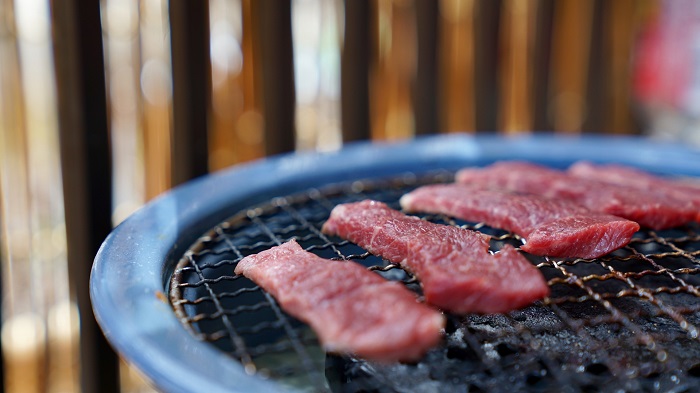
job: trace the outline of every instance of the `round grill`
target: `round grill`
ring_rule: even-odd
[[[423,176],[407,174],[383,180],[353,181],[285,196],[246,209],[211,229],[184,253],[170,279],[170,301],[180,321],[191,333],[241,362],[249,374],[274,381],[284,387],[310,391],[360,391],[415,392],[560,390],[585,391],[645,390],[659,391],[692,389],[700,383],[700,301],[700,226],[695,225],[664,231],[640,231],[628,246],[596,260],[537,257],[525,254],[543,273],[551,289],[551,296],[526,308],[506,314],[449,316],[444,342],[415,364],[376,364],[353,358],[324,353],[311,330],[304,324],[284,313],[271,296],[244,277],[232,274],[238,260],[295,238],[303,248],[325,258],[355,260],[389,280],[399,280],[420,295],[420,285],[410,274],[351,243],[319,232],[334,205],[366,199],[380,200],[397,209],[399,197],[421,185],[452,180],[452,172],[442,171]],[[521,245],[520,237],[481,224],[464,222],[439,215],[427,215],[422,218],[438,223],[478,230],[493,235],[491,246],[495,252],[504,244]]]

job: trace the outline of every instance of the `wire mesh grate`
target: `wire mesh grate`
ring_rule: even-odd
[[[254,254],[294,238],[307,250],[328,259],[353,259],[386,278],[401,281],[420,295],[420,284],[411,274],[351,243],[319,232],[334,205],[373,198],[399,209],[398,198],[418,186],[452,180],[450,172],[439,172],[420,177],[410,174],[391,179],[349,182],[276,199],[241,212],[215,227],[197,241],[182,258],[171,278],[170,299],[176,313],[188,331],[241,361],[249,373],[274,380],[284,386],[311,391],[409,391],[544,390],[556,386],[578,391],[646,390],[691,389],[700,382],[700,227],[695,224],[669,231],[638,231],[628,246],[595,260],[546,258],[523,254],[542,271],[551,289],[551,296],[526,308],[505,314],[449,316],[444,342],[415,364],[375,364],[354,358],[325,354],[311,330],[304,324],[283,312],[272,297],[246,278],[233,275],[236,263],[246,255]],[[464,222],[440,215],[422,215],[429,221],[479,230],[493,236],[491,246],[494,251],[506,244],[523,245],[518,236],[480,224]]]

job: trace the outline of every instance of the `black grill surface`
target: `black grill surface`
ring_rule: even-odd
[[[324,353],[309,327],[283,312],[272,297],[246,278],[233,275],[236,263],[242,258],[295,238],[303,248],[325,258],[355,260],[388,279],[401,281],[420,295],[420,285],[410,274],[351,243],[319,232],[334,205],[366,199],[380,200],[397,209],[400,196],[420,185],[453,180],[450,172],[441,172],[419,177],[407,174],[393,179],[351,182],[275,199],[237,214],[206,233],[185,253],[171,277],[169,300],[187,330],[241,362],[249,374],[276,381],[282,387],[305,391],[450,392],[489,391],[700,391],[700,226],[695,225],[664,231],[640,231],[628,246],[596,260],[543,258],[525,254],[543,273],[551,289],[551,296],[523,309],[506,314],[449,316],[443,343],[415,364],[375,364],[364,360]],[[421,216],[433,222],[479,230],[492,235],[492,250],[497,250],[504,244],[523,245],[517,236],[477,223],[463,222],[439,215]]]

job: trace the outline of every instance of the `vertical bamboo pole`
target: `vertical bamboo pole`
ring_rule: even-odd
[[[475,64],[475,17],[477,4],[476,0],[441,0],[440,5],[440,19],[442,27],[440,31],[440,67],[441,104],[441,128],[446,132],[461,131],[474,131],[476,127]]]
[[[552,36],[551,99],[551,106],[554,128],[558,131],[569,133],[580,133],[587,113],[586,99],[587,93],[589,66],[589,58],[595,1],[561,0],[554,4],[554,22]]]
[[[605,125],[606,131],[613,133],[631,133],[635,130],[631,110],[631,74],[632,54],[637,26],[637,5],[635,0],[617,0],[603,3],[604,9],[603,31],[604,35],[603,46],[604,56],[607,60],[605,72],[605,84],[607,88],[605,100],[608,111]]]
[[[54,54],[58,97],[61,156],[70,281],[80,312],[80,350],[81,384],[83,392],[119,392],[118,359],[102,334],[93,315],[89,295],[89,277],[93,259],[101,244],[112,229],[112,182],[111,155],[108,128],[105,79],[100,8],[100,3],[86,0],[67,0],[52,3],[52,14],[54,29]]]
[[[177,185],[195,177],[202,176],[208,172],[208,143],[209,119],[211,108],[211,83],[209,15],[208,0],[192,1],[176,1],[169,1],[169,8],[173,86],[173,119],[171,149],[171,173],[173,185]]]
[[[504,57],[501,70],[501,129],[507,134],[526,132],[532,131],[534,124],[534,81],[535,39],[539,1],[535,0],[530,1],[506,0],[503,4],[503,20],[501,34],[501,46]]]

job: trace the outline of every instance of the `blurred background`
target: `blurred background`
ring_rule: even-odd
[[[135,370],[116,363],[95,326],[87,297],[87,278],[94,253],[108,231],[150,199],[188,179],[237,164],[288,151],[334,150],[353,140],[404,140],[418,135],[453,132],[517,134],[534,132],[636,134],[700,145],[700,3],[692,1],[634,0],[293,0],[289,1],[215,0],[190,2],[174,0],[65,0],[0,0],[0,233],[1,237],[3,390],[8,392],[151,391]]]

